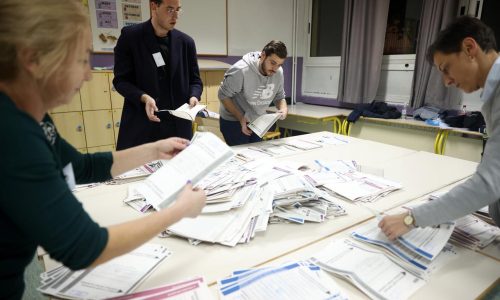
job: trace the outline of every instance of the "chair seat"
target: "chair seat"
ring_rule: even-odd
[[[273,132],[275,131],[270,131],[272,132],[268,132],[263,136],[263,140],[268,140],[272,139],[279,138],[281,134],[279,131]]]

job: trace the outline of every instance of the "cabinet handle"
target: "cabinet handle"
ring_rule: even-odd
[[[111,123],[108,123],[106,126],[107,129],[111,129],[112,127]]]
[[[118,121],[115,123],[115,127],[120,127],[120,121]]]
[[[78,132],[82,132],[83,130],[83,126],[81,125],[77,125],[76,130]]]

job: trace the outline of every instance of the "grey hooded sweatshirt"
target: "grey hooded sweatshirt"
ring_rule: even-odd
[[[219,100],[230,98],[238,109],[246,118],[250,122],[264,114],[272,101],[276,104],[280,100],[285,98],[283,83],[283,71],[281,67],[271,76],[265,76],[260,73],[259,68],[259,61],[261,52],[250,52],[232,66],[225,74],[224,79],[218,91],[218,96]],[[221,103],[219,112],[221,117],[226,120],[233,121],[238,121]]]

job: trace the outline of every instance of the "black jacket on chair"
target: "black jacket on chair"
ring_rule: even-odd
[[[401,118],[401,114],[396,107],[388,105],[387,103],[378,101],[373,101],[369,104],[361,104],[354,110],[350,113],[347,119],[350,122],[354,122],[358,120],[360,116],[375,118],[393,119],[397,119]]]

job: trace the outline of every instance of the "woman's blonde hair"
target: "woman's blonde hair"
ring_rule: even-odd
[[[34,50],[40,67],[40,72],[34,76],[44,85],[50,77],[63,68],[63,64],[82,39],[83,34],[89,27],[88,13],[79,0],[0,0],[0,81],[7,81],[15,79],[19,72],[19,63],[17,55],[20,49],[26,48]]]

